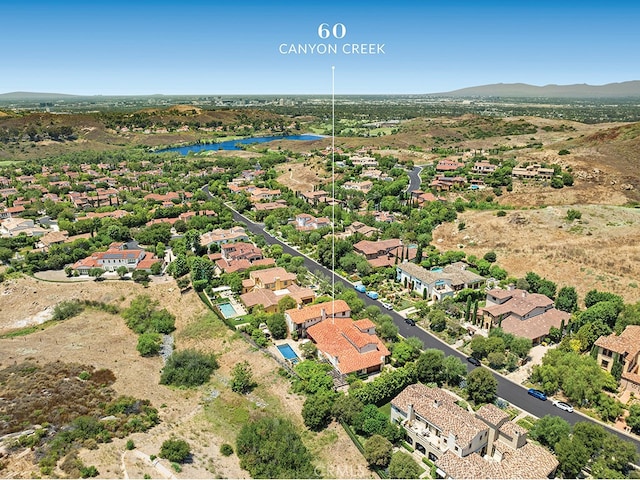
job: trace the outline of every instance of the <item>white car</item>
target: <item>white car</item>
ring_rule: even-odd
[[[574,410],[572,406],[564,402],[554,400],[552,403],[553,403],[553,405],[559,408],[568,412],[573,412]]]
[[[387,309],[390,310],[394,309],[393,308],[393,305],[389,303],[385,302],[381,302],[382,306]]]

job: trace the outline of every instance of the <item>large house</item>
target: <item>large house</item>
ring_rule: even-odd
[[[475,174],[485,175],[493,173],[497,170],[497,166],[486,161],[481,161],[479,162],[475,162],[473,168],[472,166],[471,172]]]
[[[200,236],[200,242],[202,246],[207,247],[214,244],[219,246],[227,243],[238,242],[248,242],[249,238],[244,228],[237,226],[229,229],[215,229]]]
[[[347,303],[343,300],[336,300],[334,301],[321,303],[299,308],[288,309],[285,313],[285,317],[290,333],[297,332],[298,337],[304,337],[308,328],[328,318],[351,318],[351,310]]]
[[[443,175],[439,175],[431,182],[430,186],[438,191],[447,191],[452,189],[456,187],[463,187],[467,182],[466,178],[461,176],[448,177]]]
[[[380,371],[390,353],[387,348],[376,334],[375,325],[370,319],[363,319],[354,321],[350,318],[330,318],[307,328],[307,336],[316,344],[319,354],[327,359],[341,375],[347,375],[351,373],[362,374],[372,374]]]
[[[543,294],[532,293],[519,289],[493,289],[487,292],[486,301],[486,306],[480,310],[480,314],[483,319],[483,327],[488,329],[492,326],[499,326],[506,332],[517,336],[531,339],[534,345],[540,343],[549,333],[551,327],[560,328],[563,322],[566,324],[570,318],[570,314],[555,308],[552,300]]]
[[[459,169],[464,168],[465,164],[456,160],[445,159],[441,159],[436,166],[436,171],[439,172],[455,171]]]
[[[356,182],[354,181],[346,181],[342,186],[343,189],[348,190],[353,190],[360,191],[365,193],[371,190],[373,186],[373,182],[369,181]]]
[[[399,262],[405,257],[411,260],[415,258],[417,251],[417,247],[403,246],[402,241],[398,239],[389,239],[376,241],[363,240],[354,244],[354,251],[364,256],[373,268],[391,266]]]
[[[310,303],[315,299],[315,292],[309,288],[300,287],[296,282],[297,275],[287,272],[283,267],[275,267],[267,269],[257,270],[250,272],[250,278],[243,281],[242,287],[244,292],[240,297],[247,308],[251,308],[257,305],[262,305],[265,311],[269,313],[277,312],[278,308],[278,302],[287,295],[295,300],[298,305]]]
[[[640,393],[640,371],[639,367],[640,357],[640,325],[628,325],[620,335],[611,334],[607,336],[602,336],[596,340],[595,345],[598,349],[597,362],[604,369],[611,372],[613,366],[616,361],[622,363],[621,386],[635,390]]]
[[[329,218],[325,217],[315,217],[311,215],[304,213],[297,214],[293,222],[297,231],[305,231],[314,230],[319,228],[331,226],[331,222]]]
[[[24,219],[17,217],[10,217],[0,223],[0,236],[5,237],[15,237],[21,234],[24,234],[28,236],[41,236],[49,232],[45,229],[35,225],[34,220],[30,219]]]
[[[139,270],[149,271],[154,263],[162,262],[163,260],[158,258],[151,252],[147,252],[141,249],[129,249],[126,243],[113,242],[109,247],[107,251],[101,252],[97,252],[79,261],[72,265],[72,269],[76,271],[81,275],[87,275],[92,268],[100,268],[106,271],[111,272],[115,271],[122,266],[126,267],[128,271]]]
[[[406,441],[416,450],[436,463],[438,476],[446,478],[503,479],[522,478],[552,478],[559,463],[553,454],[541,446],[527,442],[526,430],[509,420],[509,415],[495,406],[488,403],[474,413],[457,405],[455,397],[442,389],[429,387],[423,384],[414,384],[407,387],[391,401],[391,420],[404,428]]]
[[[533,164],[525,167],[514,167],[512,170],[512,177],[522,179],[551,179],[555,173],[554,169],[550,168],[544,168],[538,164]]]
[[[254,266],[274,266],[275,260],[271,258],[264,258],[261,249],[250,243],[246,242],[235,242],[221,245],[221,253],[209,255],[210,259],[215,262],[218,273],[224,272],[228,273],[244,271]]]
[[[297,277],[295,274],[287,272],[283,267],[276,267],[272,268],[252,271],[249,275],[249,279],[243,281],[243,292],[245,293],[256,288],[272,290],[273,291],[283,289],[295,283]]]
[[[439,267],[428,270],[416,264],[404,261],[402,264],[396,266],[396,280],[406,285],[411,290],[413,290],[426,297],[435,301],[440,301],[447,297],[452,297],[459,291],[467,288],[474,289],[482,288],[486,282],[485,278],[468,270],[466,264],[462,262],[457,262],[443,267]]]

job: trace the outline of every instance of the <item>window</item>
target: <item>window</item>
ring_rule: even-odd
[[[609,363],[609,362],[605,360],[602,360],[601,367],[606,369],[607,367],[608,369]]]

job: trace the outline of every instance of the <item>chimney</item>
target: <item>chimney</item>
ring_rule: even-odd
[[[434,407],[437,408],[439,407],[439,401],[436,399],[434,399]]]
[[[413,404],[409,403],[411,404],[408,404],[407,413],[407,419],[410,423],[412,421],[414,417],[414,413]]]

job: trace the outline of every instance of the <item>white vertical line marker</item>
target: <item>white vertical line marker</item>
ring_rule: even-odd
[[[333,315],[335,318],[335,202],[336,204],[335,197],[335,66],[332,66],[332,142],[332,295]]]

